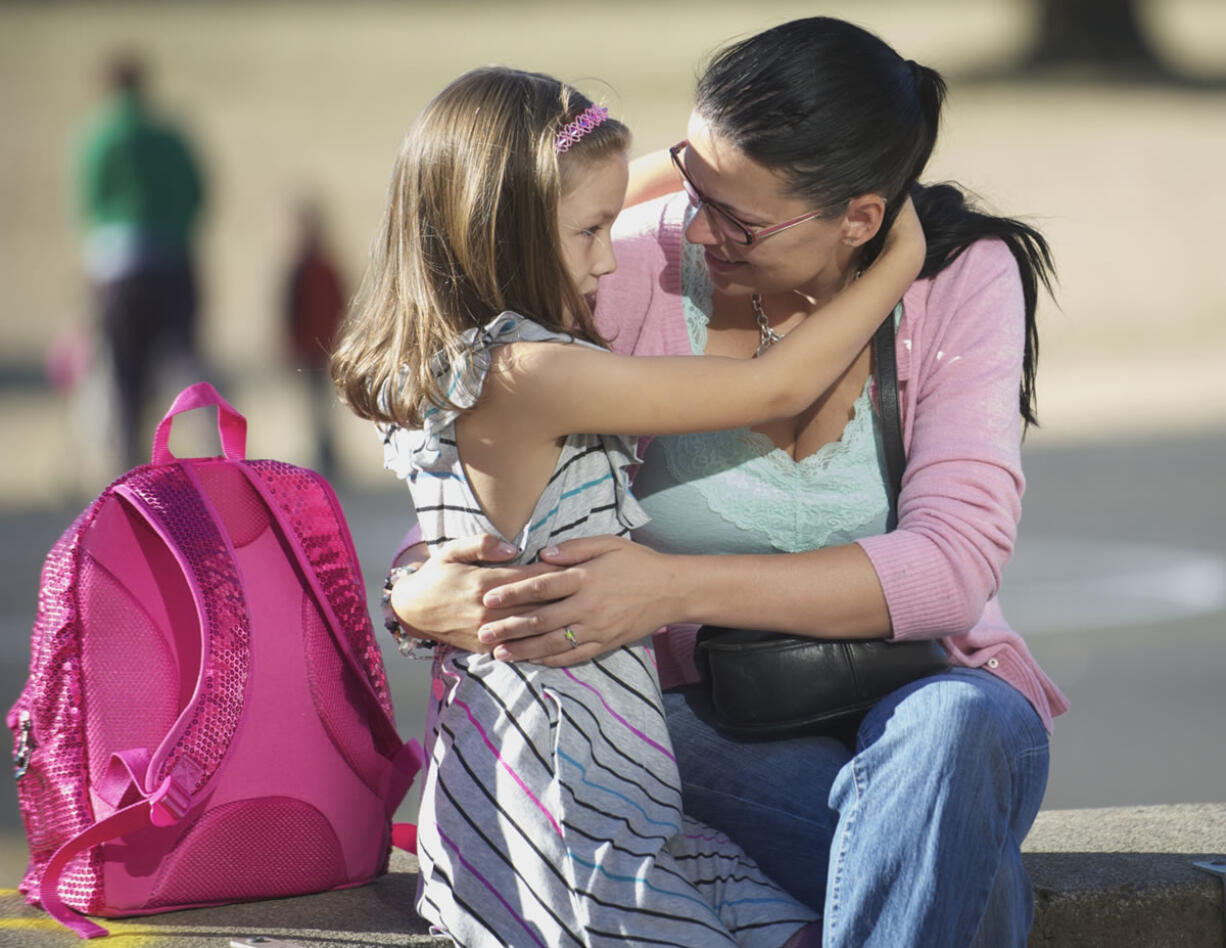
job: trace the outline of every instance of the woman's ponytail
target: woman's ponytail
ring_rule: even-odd
[[[927,243],[927,254],[920,278],[933,277],[950,264],[966,249],[978,240],[994,238],[1003,241],[1016,261],[1023,291],[1025,322],[1025,339],[1020,397],[1020,412],[1026,426],[1037,423],[1035,380],[1039,353],[1036,311],[1039,283],[1051,294],[1055,277],[1053,261],[1048,243],[1037,230],[1018,220],[984,214],[969,205],[963,192],[952,183],[913,186],[911,195],[923,227]]]

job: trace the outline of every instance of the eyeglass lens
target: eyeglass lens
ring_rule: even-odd
[[[684,190],[692,206],[696,208],[704,208],[711,212],[710,218],[728,238],[735,242],[748,245],[752,243],[753,235],[746,227],[717,205],[711,203],[696,188],[682,164],[679,155],[681,146],[675,146],[670,152],[672,160],[681,176]]]

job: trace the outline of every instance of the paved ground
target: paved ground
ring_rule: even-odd
[[[1029,483],[1020,545],[1006,576],[1005,606],[1040,661],[1070,696],[1075,710],[1056,724],[1047,808],[1221,801],[1226,779],[1221,724],[1226,718],[1226,693],[1219,681],[1226,663],[1226,507],[1220,501],[1220,472],[1226,469],[1226,431],[1214,430],[1200,434],[1074,446],[1034,444],[1025,452]],[[7,708],[24,681],[39,562],[76,510],[0,515],[0,704]],[[342,495],[371,589],[402,530],[392,511],[400,494],[348,489]],[[419,735],[425,667],[387,654],[402,734]],[[0,780],[0,885],[14,883],[25,860],[11,783]],[[411,804],[401,815],[411,820]]]
[[[412,909],[416,883],[416,860],[404,853],[394,854],[391,872],[369,885],[355,889],[296,898],[192,910],[138,918],[99,921],[111,933],[106,942],[121,948],[220,948],[231,945],[233,939],[276,938],[309,948],[336,946],[361,946],[365,948],[449,944],[426,935],[425,926]],[[12,890],[0,890],[0,948],[68,948],[81,942],[38,909],[28,908]]]

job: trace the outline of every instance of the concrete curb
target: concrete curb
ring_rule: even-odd
[[[1226,906],[1223,881],[1193,866],[1193,862],[1226,855],[1226,803],[1051,811],[1041,813],[1024,845],[1025,863],[1035,887],[1036,915],[1029,946],[1075,946],[1079,948],[1167,948],[1223,948],[1226,944]]]
[[[1193,867],[1193,861],[1226,854],[1226,804],[1044,811],[1024,845],[1026,866],[1035,886],[1036,918],[1029,945],[1037,948],[1226,948],[1226,915],[1223,882]],[[447,946],[447,940],[430,936],[412,909],[417,879],[415,857],[395,852],[390,874],[362,888],[290,899],[233,905],[104,922],[112,934],[129,936],[122,944],[176,948],[219,948],[238,936],[263,935],[311,946]],[[79,944],[77,938],[28,905],[12,890],[0,891],[0,944],[36,948]]]

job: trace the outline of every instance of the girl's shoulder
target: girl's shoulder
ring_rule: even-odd
[[[538,343],[549,342],[592,345],[568,333],[549,329],[527,316],[511,311],[504,311],[483,326],[467,330],[461,337],[460,344],[454,352],[436,357],[432,369],[444,392],[452,393],[449,398],[462,410],[473,407],[479,397],[489,371],[494,351],[503,346],[518,343]]]
[[[416,429],[384,424],[377,427],[384,444],[384,466],[407,480],[414,470],[432,470],[450,463],[447,445],[454,445],[453,426],[463,412],[474,407],[480,397],[492,364],[494,353],[499,347],[522,342],[553,342],[591,345],[566,333],[551,330],[528,317],[512,311],[504,311],[482,326],[465,331],[451,350],[436,355],[430,365],[441,389],[451,404],[447,406],[423,405],[421,427]]]

